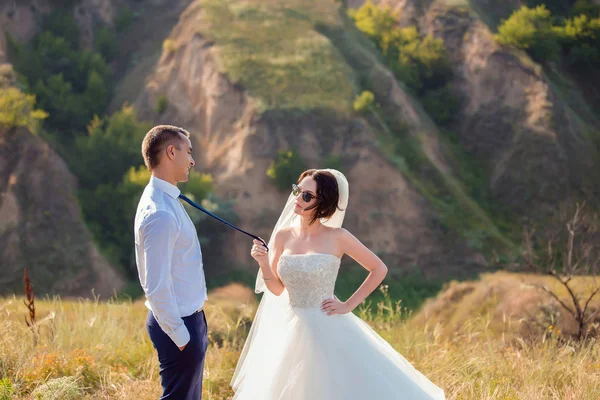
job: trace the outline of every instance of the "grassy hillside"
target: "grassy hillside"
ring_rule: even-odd
[[[316,24],[340,25],[335,2],[312,0],[306,1],[296,0],[274,1],[252,0],[210,0],[199,2],[188,10],[183,18],[197,18],[198,32],[208,39],[214,40],[218,47],[219,65],[233,82],[239,83],[258,101],[260,110],[292,110],[305,111],[313,109],[329,109],[344,113],[350,112],[353,96],[353,80],[352,71],[328,39],[314,29]]]

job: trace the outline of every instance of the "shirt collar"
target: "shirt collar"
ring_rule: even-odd
[[[155,188],[164,192],[175,199],[177,199],[181,192],[178,187],[168,182],[154,176],[151,176],[149,184]]]

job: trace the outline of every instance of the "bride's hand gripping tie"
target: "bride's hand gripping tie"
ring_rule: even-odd
[[[251,249],[251,256],[258,262],[260,269],[259,278],[263,281],[266,288],[272,293],[278,296],[284,291],[285,287],[279,278],[274,267],[271,266],[271,261],[269,257],[269,250],[260,240],[254,240],[254,243]]]
[[[268,252],[265,246],[259,240],[253,240],[253,245],[251,249],[251,255],[258,263],[261,267],[267,265],[268,265],[269,261]]]

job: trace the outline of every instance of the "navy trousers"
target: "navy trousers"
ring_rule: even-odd
[[[203,370],[205,356],[208,345],[207,325],[204,310],[182,318],[190,334],[190,340],[182,352],[160,327],[153,314],[150,310],[146,321],[146,327],[151,340],[158,354],[161,382],[163,393],[159,400],[196,400],[201,399]]]

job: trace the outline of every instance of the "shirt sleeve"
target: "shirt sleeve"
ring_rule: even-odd
[[[143,249],[144,255],[146,279],[144,291],[153,313],[159,325],[178,347],[186,345],[190,339],[190,334],[180,315],[173,289],[171,269],[175,242],[179,233],[175,219],[171,214],[165,211],[157,211],[147,218],[142,228]]]

